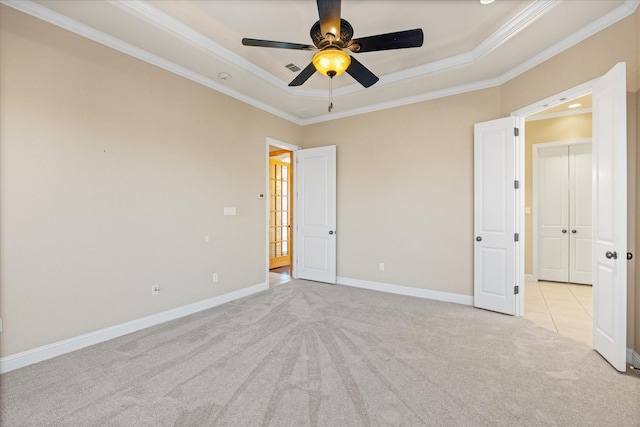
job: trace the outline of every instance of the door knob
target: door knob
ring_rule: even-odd
[[[607,259],[617,259],[617,252],[615,251],[607,251],[605,255]]]
[[[571,232],[571,233],[576,234],[577,232],[577,230],[573,229]]]
[[[563,234],[567,233],[567,230],[566,229],[562,229],[561,231]]]
[[[632,260],[633,256],[634,255],[630,252],[628,252],[627,255],[627,260]]]
[[[333,229],[332,231],[331,229],[329,232],[330,235],[333,235],[334,233]]]
[[[481,240],[482,242],[482,237],[481,236],[477,236],[476,239],[476,241],[480,242]]]

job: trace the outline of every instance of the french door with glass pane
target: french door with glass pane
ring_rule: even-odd
[[[290,196],[292,179],[291,174],[291,164],[271,157],[269,170],[270,190],[270,207],[269,240],[270,256],[269,269],[286,266],[291,264],[291,235],[290,212],[291,200]]]

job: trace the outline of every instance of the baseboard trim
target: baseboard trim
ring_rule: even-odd
[[[12,355],[0,358],[0,373],[4,373],[36,363],[99,343],[135,332],[153,326],[192,314],[269,289],[268,283],[263,283],[183,306],[103,329],[67,339]]]
[[[402,295],[460,304],[473,306],[473,296],[430,290],[416,288],[385,283],[361,280],[344,277],[337,277],[337,284],[342,285],[372,290]]]
[[[627,348],[626,354],[627,352],[626,359],[627,363],[631,365],[636,369],[640,369],[640,353],[637,352],[630,348]]]
[[[528,282],[535,282],[534,276],[531,274],[525,274],[524,277],[525,281]]]

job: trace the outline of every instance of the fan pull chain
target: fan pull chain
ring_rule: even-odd
[[[329,104],[328,110],[329,114],[331,112],[333,108],[332,95],[332,82],[333,78],[331,75],[330,79],[330,83],[329,98],[330,103]]]

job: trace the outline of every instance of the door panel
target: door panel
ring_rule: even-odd
[[[296,262],[297,277],[301,278],[329,283],[336,283],[336,147],[332,146],[322,147],[296,151],[296,158],[297,217]]]
[[[514,287],[516,283],[515,272],[515,191],[514,187],[515,171],[515,151],[514,118],[505,118],[487,122],[475,124],[474,129],[474,228],[475,236],[474,259],[474,303],[476,307],[513,315],[515,311],[515,298]]]
[[[569,146],[569,189],[569,225],[570,229],[569,238],[569,281],[573,283],[592,284],[592,179],[592,144],[587,143]]]
[[[538,204],[540,220],[538,249],[540,262],[539,279],[552,281],[567,282],[569,278],[568,214],[568,177],[569,171],[567,146],[540,149],[538,153],[536,184],[540,187],[537,192],[539,199]]]
[[[291,164],[277,159],[270,158],[269,163],[270,209],[269,226],[269,269],[290,265],[291,261],[291,255],[290,248],[291,236],[289,220],[290,210],[290,200],[289,196],[291,185]]]
[[[620,63],[595,83],[593,94],[593,151],[594,155],[593,170],[597,172],[593,178],[594,188],[594,217],[593,244],[594,276],[593,347],[619,371],[626,371],[626,348],[627,268],[626,263],[627,241],[627,161],[626,146],[627,142],[626,129],[626,64]]]

